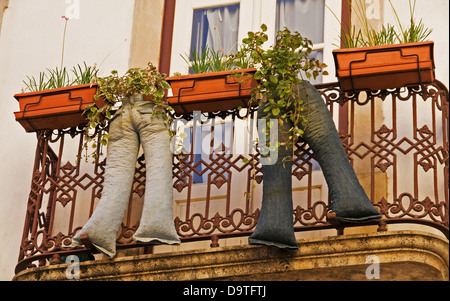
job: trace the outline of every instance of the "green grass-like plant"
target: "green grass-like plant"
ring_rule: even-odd
[[[84,61],[82,65],[78,64],[71,69],[71,74],[65,67],[61,68],[56,67],[53,69],[47,68],[46,71],[40,73],[38,78],[27,76],[27,79],[22,82],[26,85],[26,90],[32,92],[65,87],[76,85],[87,84],[91,83],[92,79],[96,77],[99,70],[94,66],[88,66]]]
[[[409,0],[410,17],[408,26],[403,26],[396,10],[391,0],[388,0],[396,19],[397,26],[389,24],[383,25],[380,30],[376,31],[369,23],[366,13],[367,7],[365,1],[352,1],[348,0],[348,1],[353,13],[361,25],[361,27],[357,32],[355,26],[348,26],[347,28],[343,28],[343,31],[340,36],[340,41],[344,48],[350,48],[367,47],[403,43],[422,42],[427,40],[433,30],[426,27],[425,26],[422,19],[417,23],[414,17],[415,14],[416,0]],[[322,1],[325,7],[327,7],[342,26],[342,24],[334,12]],[[339,47],[341,45],[335,45]]]
[[[203,73],[224,71],[236,69],[236,61],[229,55],[224,54],[222,50],[217,51],[207,46],[201,51],[196,50],[195,48],[191,50],[191,52],[181,56],[186,63],[188,67],[189,72],[193,74],[199,74]],[[249,59],[245,57],[241,57],[240,59],[239,66],[240,68],[245,69],[250,65]]]
[[[170,86],[165,79],[165,74],[160,74],[156,67],[149,62],[147,68],[131,68],[123,75],[120,77],[117,70],[113,70],[109,76],[103,77],[93,77],[92,82],[100,85],[94,98],[97,100],[101,98],[107,103],[101,109],[94,103],[86,107],[84,113],[88,120],[88,124],[85,129],[84,142],[84,148],[87,152],[90,143],[94,151],[89,155],[85,155],[86,161],[90,157],[95,159],[98,157],[97,150],[97,141],[102,145],[106,145],[110,135],[104,131],[107,127],[114,111],[120,108],[122,99],[135,94],[152,95],[151,101],[155,104],[153,108],[153,114],[161,116],[165,120],[166,124],[170,124],[169,115],[166,113],[171,110],[166,97],[166,91]]]

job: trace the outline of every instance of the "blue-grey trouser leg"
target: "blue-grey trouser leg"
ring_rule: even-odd
[[[317,90],[307,80],[299,84],[297,93],[308,109],[308,122],[302,138],[310,147],[324,174],[331,196],[331,209],[336,215],[336,219],[341,222],[352,223],[362,223],[378,219],[382,216],[373,206],[359,182],[345,152],[330,113]],[[292,172],[292,165],[287,160],[284,165],[279,161],[293,153],[291,149],[280,146],[277,163],[270,166],[263,166],[263,198],[261,212],[254,232],[249,238],[249,243],[271,245],[283,248],[298,249],[294,234],[291,184]],[[261,107],[257,113],[264,112]],[[281,130],[279,136],[283,135]]]
[[[320,165],[328,186],[331,199],[331,209],[336,215],[337,220],[341,222],[352,223],[362,223],[367,222],[381,218],[381,214],[376,210],[367,196],[356,175],[351,165],[343,147],[331,115],[319,93],[309,82],[305,81],[299,84],[299,97],[308,105],[309,114],[307,127],[302,138],[311,148],[315,158]]]
[[[279,145],[276,156],[271,155],[272,161],[262,157],[261,161],[263,176],[263,196],[261,210],[255,230],[248,240],[250,244],[260,244],[274,246],[279,248],[294,249],[298,249],[298,244],[295,237],[293,219],[292,180],[292,159],[293,149],[292,142]],[[282,125],[278,123],[278,127],[271,127],[271,131],[277,129],[279,142],[288,142],[282,140],[288,138],[287,134],[293,123],[286,119]],[[258,125],[258,134],[260,142],[267,141],[265,145],[269,146],[265,131]],[[264,106],[258,107],[258,120],[267,115],[264,111]]]
[[[149,166],[155,162],[152,156],[160,157],[160,153],[171,154],[168,142],[169,136],[161,118],[151,117],[152,103],[142,101],[142,97],[135,96],[124,101],[123,108],[116,114],[111,122],[104,183],[101,199],[92,216],[80,231],[73,238],[73,246],[81,245],[80,235],[87,234],[90,242],[100,251],[113,258],[116,253],[116,239],[117,233],[127,209],[135,173],[136,161],[141,141],[143,143],[146,159],[147,174],[144,207],[138,232],[143,235],[138,237],[140,241],[158,241],[162,243],[180,243],[174,227],[172,205],[172,187],[167,185],[172,182],[172,175],[167,172],[171,167],[171,161],[165,160],[158,161],[156,168]],[[164,233],[160,231],[146,240],[149,226],[156,225],[146,219],[152,220],[150,210],[156,210],[151,214],[170,219],[164,221],[163,229],[168,231]],[[153,187],[165,187],[154,192]],[[157,205],[153,206],[150,204],[161,204],[163,199],[164,206]],[[167,170],[161,174],[161,170]],[[161,229],[160,224],[157,229]]]
[[[139,129],[140,136],[144,151],[146,163],[146,177],[145,200],[139,227],[134,235],[134,239],[138,241],[145,242],[172,244],[179,244],[180,242],[174,226],[173,205],[172,159],[173,155],[170,149],[170,140],[167,127],[162,118],[157,116],[152,116],[150,108],[140,109],[140,116],[143,120],[142,126]],[[152,126],[146,126],[150,122]]]

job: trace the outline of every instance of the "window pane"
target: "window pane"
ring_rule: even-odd
[[[200,53],[206,46],[216,51],[223,51],[224,54],[228,54],[236,51],[238,42],[239,12],[239,4],[225,6],[194,10],[191,44],[191,51],[195,50]]]
[[[292,31],[298,31],[303,36],[309,39],[314,43],[322,43],[324,40],[324,6],[321,0],[277,0],[277,8],[276,31],[281,30],[285,27]]]

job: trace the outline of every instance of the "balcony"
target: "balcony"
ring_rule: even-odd
[[[299,252],[287,253],[281,250],[246,244],[246,237],[251,234],[258,220],[263,178],[258,152],[247,151],[256,131],[250,120],[256,120],[256,111],[246,118],[237,110],[202,115],[202,139],[209,139],[210,152],[199,157],[193,153],[173,156],[174,222],[182,243],[180,247],[152,246],[134,242],[131,237],[138,227],[145,188],[145,159],[142,154],[137,161],[134,183],[128,209],[117,237],[118,257],[113,260],[105,259],[92,248],[74,249],[63,248],[88,220],[101,196],[106,158],[98,148],[99,158],[93,163],[78,159],[84,155],[82,128],[38,132],[36,152],[22,241],[16,271],[15,280],[65,279],[66,259],[69,254],[89,260],[81,263],[83,279],[170,280],[216,279],[237,280],[268,280],[281,279],[332,280],[333,274],[340,279],[345,275],[364,275],[368,256],[375,254],[386,267],[384,276],[393,279],[410,280],[427,275],[431,281],[448,279],[449,191],[449,100],[447,88],[437,81],[432,84],[371,92],[343,93],[337,83],[316,85],[335,120],[344,147],[362,185],[373,204],[384,216],[379,222],[346,228],[329,223],[325,217],[331,203],[324,178],[309,146],[301,141],[296,144],[293,168],[293,219],[300,246]],[[226,124],[241,125],[247,129],[243,135],[227,128]],[[192,114],[175,117],[192,120]],[[188,136],[194,146],[193,135]],[[405,272],[398,277],[398,269]]]

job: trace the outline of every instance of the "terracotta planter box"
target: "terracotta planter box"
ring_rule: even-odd
[[[94,97],[98,84],[87,84],[27,93],[13,95],[19,102],[20,111],[14,113],[17,121],[24,127],[27,132],[33,132],[41,130],[48,130],[69,128],[87,124],[87,120],[83,114],[84,109],[90,104],[94,102]],[[104,102],[103,100],[96,101],[98,107],[103,106]]]
[[[435,78],[434,71],[435,67],[433,54],[434,42],[425,42],[401,44],[381,46],[332,50],[336,68],[336,73],[343,91],[376,90],[402,87],[406,85],[421,84],[433,82]]]
[[[169,77],[166,79],[171,86],[173,96],[168,97],[169,103],[177,114],[190,113],[194,111],[211,112],[230,110],[240,106],[244,107],[248,106],[251,95],[251,90],[259,84],[252,76],[257,70],[253,68],[251,69],[244,69],[228,71]],[[233,73],[248,73],[239,78],[230,75]]]

